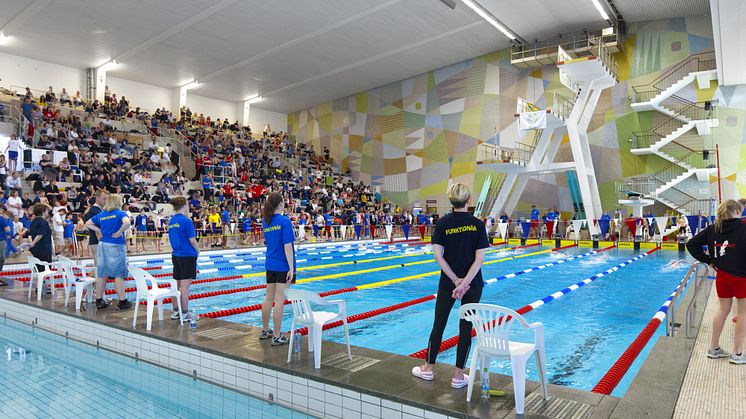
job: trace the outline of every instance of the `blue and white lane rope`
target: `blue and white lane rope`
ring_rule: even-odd
[[[649,255],[652,252],[646,252],[625,261],[600,273],[596,274],[563,289],[531,303],[517,310],[518,313],[523,314],[539,307],[551,301],[555,300],[597,280],[603,277],[613,273]]]
[[[516,272],[485,280],[484,281],[485,284],[491,284],[500,281],[508,279],[525,274],[535,271],[544,269],[553,266],[565,263],[570,261],[587,257],[604,251],[611,248],[591,251],[580,255],[562,259],[552,262],[537,266],[532,267]]]

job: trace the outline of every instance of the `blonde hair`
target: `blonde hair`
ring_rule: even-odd
[[[733,218],[731,214],[734,212],[741,212],[743,208],[740,202],[730,199],[721,203],[718,208],[716,220],[714,224],[716,232],[721,232],[722,228],[722,224],[724,220],[728,219]]]
[[[447,196],[449,200],[454,208],[464,208],[469,200],[471,192],[467,186],[461,183],[455,183],[450,185],[447,192]]]
[[[107,198],[104,208],[105,211],[112,211],[117,209],[121,209],[123,201],[121,195],[117,194],[110,194]]]

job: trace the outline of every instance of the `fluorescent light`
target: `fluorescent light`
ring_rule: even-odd
[[[187,90],[198,88],[200,85],[196,80],[182,86],[181,88]]]
[[[6,45],[10,43],[11,39],[11,37],[6,35],[5,34],[0,32],[0,45]]]
[[[248,104],[251,104],[259,102],[263,100],[262,96],[261,95],[257,95],[253,97],[251,97],[245,100]]]
[[[120,64],[115,61],[117,60],[111,60],[98,67],[98,71],[105,72],[107,72],[114,69],[115,68]]]
[[[472,0],[461,0],[465,5],[471,9],[481,17],[496,28],[511,40],[515,40],[516,36],[511,33],[486,10],[479,4]]]
[[[599,1],[600,0],[592,0],[593,3],[595,7],[600,14],[603,19],[608,21],[609,17],[605,10],[603,8]]]

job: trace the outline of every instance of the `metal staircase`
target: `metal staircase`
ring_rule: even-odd
[[[680,187],[686,182],[694,181],[694,187],[709,188],[709,177],[717,172],[714,160],[714,151],[706,149],[702,135],[710,135],[712,127],[719,127],[716,101],[692,102],[676,94],[696,80],[700,88],[707,88],[716,77],[714,53],[694,54],[647,85],[633,87],[636,102],[631,105],[636,111],[655,111],[667,116],[665,120],[648,130],[633,132],[631,140],[632,144],[631,153],[638,155],[654,155],[669,162],[664,168],[652,174],[630,179],[618,185],[618,192],[631,191],[638,192],[656,200],[684,215],[692,215],[702,211],[707,214],[711,205],[710,199],[699,199]]]

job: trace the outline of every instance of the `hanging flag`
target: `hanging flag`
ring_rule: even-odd
[[[502,239],[506,239],[508,227],[508,223],[506,223],[502,222],[497,225],[500,236]]]
[[[540,111],[528,112],[523,112],[519,114],[519,129],[522,130],[541,129],[545,129],[547,125],[547,112],[544,110]]]
[[[689,215],[691,216],[686,216],[690,230],[691,234],[694,235],[697,233],[699,221],[699,216],[697,215]]]
[[[305,225],[298,225],[298,235],[299,239],[304,239],[305,237],[305,228],[304,230]]]
[[[402,228],[405,238],[405,240],[408,240],[410,227],[408,224],[404,224],[403,226],[402,224]]]
[[[586,222],[586,220],[572,220],[571,222],[574,234],[575,234],[575,240],[579,240],[580,235],[580,231],[582,227]]]
[[[663,216],[661,217],[654,217],[656,221],[656,224],[658,228],[659,234],[663,235],[663,234],[666,229],[668,218],[669,217]]]
[[[598,221],[599,228],[600,228],[601,234],[604,238],[608,234],[610,227],[610,220],[608,219],[603,219]]]
[[[388,241],[391,241],[393,226],[394,225],[388,224],[385,225],[385,230],[387,235]]]
[[[555,225],[555,221],[553,220],[549,220],[545,222],[545,224],[547,231],[548,238],[552,238],[553,233]]]
[[[630,235],[634,237],[636,235],[637,227],[637,219],[635,218],[625,218],[625,223],[627,227],[630,232]]]
[[[528,237],[531,227],[532,222],[525,221],[520,223],[523,231],[523,237],[524,239],[528,238]]]
[[[340,227],[340,231],[342,240],[344,240],[346,237],[346,232],[347,226],[345,225],[341,225]]]

